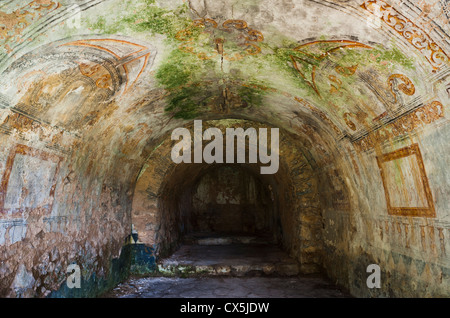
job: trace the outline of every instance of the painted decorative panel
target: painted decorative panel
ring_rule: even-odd
[[[5,213],[16,213],[40,207],[44,207],[51,210],[56,184],[56,179],[62,158],[27,146],[18,144],[11,151],[7,160],[5,169],[0,186],[0,212]]]
[[[435,217],[436,215],[432,196],[423,162],[421,153],[418,144],[412,145],[378,157],[377,160],[383,182],[386,198],[388,213],[392,215],[430,217]]]

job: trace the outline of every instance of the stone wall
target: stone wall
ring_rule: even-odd
[[[127,272],[126,260],[122,257],[120,269],[111,263],[121,257],[123,243],[130,230],[129,214],[125,212],[131,208],[131,202],[125,193],[118,190],[117,185],[103,182],[101,172],[93,173],[86,173],[87,163],[83,154],[77,151],[70,136],[66,138],[69,145],[66,149],[53,149],[47,142],[51,137],[46,138],[38,135],[39,124],[34,129],[26,130],[27,138],[21,138],[19,129],[1,137],[1,179],[0,253],[2,257],[0,268],[0,295],[4,297],[23,297],[46,296],[64,286],[68,276],[67,269],[70,264],[77,264],[81,269],[86,295],[95,295],[118,281],[119,277],[125,277]],[[58,294],[62,296],[70,292],[67,288]],[[100,283],[92,285],[93,276]],[[7,123],[12,124],[13,119],[9,119]]]
[[[346,176],[343,181],[348,187],[349,207],[333,206],[337,199],[331,199],[323,210],[324,221],[325,267],[330,277],[348,288],[354,295],[364,297],[448,297],[450,277],[448,253],[449,243],[449,229],[446,194],[449,183],[444,173],[447,157],[448,147],[444,140],[448,134],[445,124],[446,120],[442,112],[435,123],[416,131],[380,138],[373,137],[371,144],[363,149],[358,147],[342,156],[352,158],[339,164]],[[365,271],[370,264],[378,264],[381,270],[381,288],[369,289],[365,281],[369,274]],[[403,125],[400,120],[391,125]]]
[[[177,247],[183,234],[199,228],[195,220],[198,210],[206,206],[207,197],[197,190],[202,181],[215,186],[208,194],[213,193],[216,201],[219,195],[229,190],[242,196],[247,192],[231,186],[233,174],[227,172],[223,187],[216,181],[208,183],[208,179],[201,179],[200,175],[208,177],[209,165],[201,164],[172,164],[170,157],[174,142],[166,139],[149,158],[137,182],[133,204],[132,221],[139,237],[139,242],[151,247],[156,253],[156,258],[166,255]],[[310,164],[299,148],[290,146],[293,141],[287,132],[282,132],[280,138],[280,170],[274,175],[260,175],[259,165],[251,164],[244,165],[250,173],[247,177],[257,176],[265,190],[264,199],[268,206],[273,206],[273,211],[267,214],[267,223],[270,235],[284,247],[294,258],[298,259],[305,273],[317,272],[321,270],[322,254],[320,203],[318,192],[318,182]],[[203,122],[204,129],[211,127],[217,127],[224,131],[226,127],[262,127],[260,123],[238,120],[217,120]],[[231,227],[225,229],[236,232],[244,230],[257,230],[258,223],[253,220],[247,224],[253,228],[246,228],[236,216],[229,219]],[[208,219],[208,215],[200,215],[196,221],[205,223]],[[200,223],[200,230],[214,229],[211,225]],[[249,198],[241,198],[246,206],[253,201]],[[228,205],[224,213],[231,212]],[[301,148],[299,141],[294,141]],[[238,182],[239,187],[244,185]],[[186,127],[192,128],[192,124]]]
[[[358,296],[446,296],[450,294],[448,249],[450,196],[448,143],[449,67],[449,16],[446,1],[378,0],[320,1],[298,0],[242,1],[78,0],[76,5],[71,0],[13,0],[0,4],[0,296],[44,296],[76,293],[94,295],[127,274],[127,248],[123,247],[134,223],[141,244],[132,260],[153,264],[154,259],[173,250],[188,229],[193,183],[206,170],[206,166],[175,166],[170,159],[170,132],[177,127],[191,127],[192,119],[225,120],[222,126],[279,127],[283,132],[279,175],[260,180],[272,190],[277,239],[302,264],[303,272],[317,272],[323,268],[331,278]],[[64,283],[70,263],[80,264],[86,289],[69,291]],[[378,264],[382,271],[382,289],[368,289],[365,283],[369,264]],[[247,167],[256,174],[259,167]]]
[[[272,201],[263,186],[258,179],[242,170],[239,166],[234,167],[230,166],[228,167],[219,167],[202,176],[195,187],[192,202],[191,222],[193,231],[206,232],[231,233],[246,233],[250,234],[261,233],[269,233],[271,223],[273,223],[273,211],[270,206]]]

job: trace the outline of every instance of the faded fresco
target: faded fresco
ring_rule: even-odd
[[[0,2],[0,274],[0,297],[33,297],[98,296],[130,273],[130,251],[137,248],[147,263],[140,270],[152,271],[155,260],[174,251],[181,237],[190,229],[210,230],[217,228],[247,232],[267,231],[300,265],[301,273],[323,273],[358,297],[450,297],[450,180],[449,175],[450,29],[450,3],[442,0],[270,0],[266,1],[202,0],[79,0],[13,0]],[[193,119],[200,119],[212,127],[280,127],[280,170],[272,177],[257,176],[258,165],[248,165],[238,171],[208,170],[207,165],[175,165],[170,161],[171,131],[178,127],[192,128]],[[383,274],[392,278],[379,289],[368,289],[357,279],[369,264],[379,264]],[[71,290],[65,285],[68,264],[81,264],[85,289]]]

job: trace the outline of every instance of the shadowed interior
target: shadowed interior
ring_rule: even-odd
[[[43,297],[98,296],[135,272],[156,273],[158,261],[176,251],[185,236],[196,232],[262,234],[270,237],[299,264],[301,274],[322,273],[357,297],[425,297],[450,295],[450,202],[448,105],[450,100],[449,61],[449,4],[445,1],[393,0],[185,0],[78,0],[16,0],[0,2],[0,297]],[[193,131],[193,120],[203,120],[203,128],[278,128],[280,132],[279,171],[271,175],[260,174],[260,164],[175,164],[171,157],[173,130],[180,127]],[[73,290],[66,285],[68,265],[79,265],[83,288]],[[367,288],[368,265],[379,264],[381,271],[381,288]]]

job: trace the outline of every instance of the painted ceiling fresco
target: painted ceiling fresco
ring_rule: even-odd
[[[96,279],[105,275],[116,277],[113,260],[128,253],[120,253],[125,237],[136,230],[149,258],[173,248],[186,228],[180,220],[188,209],[191,190],[209,168],[206,162],[198,165],[177,165],[170,159],[174,143],[170,133],[176,128],[193,129],[195,119],[203,120],[205,127],[271,127],[280,129],[280,173],[261,177],[281,218],[275,219],[286,248],[300,261],[306,273],[326,269],[331,279],[360,295],[374,296],[360,279],[368,264],[379,264],[387,278],[381,296],[449,296],[450,204],[450,151],[448,121],[450,94],[450,2],[446,0],[1,0],[0,9],[0,251],[3,256],[0,268],[0,294],[20,296],[26,286],[30,295],[48,295],[62,286],[63,270],[73,260],[83,266],[83,277],[92,277],[97,289],[102,283]],[[244,167],[252,176],[258,167],[249,164]]]
[[[6,1],[0,4],[0,68],[2,72],[0,106],[29,119],[75,132],[82,130],[84,125],[93,125],[112,114],[140,112],[139,123],[152,126],[157,117],[158,125],[178,119],[188,120],[202,116],[248,118],[273,123],[297,131],[304,131],[309,126],[326,131],[336,139],[347,138],[362,149],[370,148],[372,137],[381,139],[400,135],[445,117],[443,104],[448,96],[428,93],[435,92],[448,72],[449,60],[449,6],[446,1],[384,1],[380,0],[338,1],[158,1],[154,0],[126,1],[85,0],[74,3],[63,0],[36,0],[32,1]],[[265,10],[266,6],[280,8],[272,11]],[[400,118],[394,126],[389,123]]]

